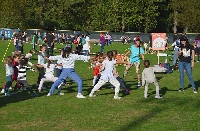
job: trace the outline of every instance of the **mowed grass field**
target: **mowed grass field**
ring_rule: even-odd
[[[15,130],[23,131],[27,130],[36,131],[44,131],[49,130],[53,131],[57,130],[62,131],[195,131],[200,130],[200,91],[198,94],[194,94],[188,80],[185,74],[185,92],[178,92],[179,86],[179,72],[175,71],[170,74],[156,74],[160,88],[160,94],[162,94],[163,99],[155,99],[155,88],[153,84],[149,86],[149,96],[146,100],[143,96],[144,88],[137,88],[137,78],[135,72],[135,67],[132,68],[126,78],[127,85],[131,90],[130,95],[123,95],[123,88],[120,92],[121,100],[113,100],[114,90],[111,90],[108,83],[101,88],[100,92],[97,92],[95,98],[89,98],[89,93],[92,88],[93,70],[89,69],[90,64],[82,61],[77,61],[75,65],[75,70],[83,80],[83,94],[88,98],[84,99],[80,99],[76,98],[77,92],[77,84],[69,80],[73,84],[70,86],[63,86],[62,90],[65,94],[64,96],[54,95],[50,97],[46,96],[52,83],[50,82],[44,84],[47,90],[43,90],[38,97],[31,97],[30,93],[26,91],[20,92],[9,97],[5,97],[4,94],[0,94],[0,130],[3,131]],[[32,87],[34,91],[37,91],[36,83],[38,75],[38,72],[27,71],[27,80]],[[105,46],[105,51],[116,49],[120,54],[125,53],[125,49],[129,48],[131,45],[123,45],[120,43],[114,43],[111,47]],[[200,63],[195,63],[195,67],[193,70],[193,76],[197,87],[200,87]],[[0,84],[2,88],[5,81],[5,67],[1,61],[0,68]],[[152,66],[158,63],[156,54],[146,54],[144,58],[150,60]],[[9,41],[0,42],[0,61],[2,58],[8,45]],[[32,45],[30,44],[24,44],[25,54],[31,49]],[[117,66],[120,76],[122,76],[125,66]],[[14,48],[12,40],[7,55],[11,55]],[[98,46],[93,46],[92,52],[98,52],[101,48]],[[31,62],[37,64],[37,54],[34,54]],[[63,47],[63,45],[55,45],[55,47],[59,48]],[[141,62],[141,72],[143,68],[143,62]],[[161,62],[164,62],[164,58],[161,57]],[[57,55],[59,50],[54,50]],[[15,82],[13,84],[14,87]]]

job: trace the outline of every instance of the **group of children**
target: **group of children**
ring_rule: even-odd
[[[61,51],[61,55],[47,57],[45,51],[46,53],[46,46],[42,45],[39,53],[38,54],[38,64],[32,64],[29,60],[31,55],[20,56],[22,55],[17,52],[12,55],[14,56],[7,56],[5,61],[6,73],[6,83],[4,89],[2,89],[2,93],[5,93],[5,96],[10,96],[9,89],[12,85],[12,81],[16,81],[16,85],[15,85],[13,94],[15,94],[18,90],[22,90],[26,89],[30,91],[31,96],[35,96],[39,95],[32,91],[32,89],[28,83],[26,77],[26,71],[29,70],[36,72],[38,70],[39,74],[38,79],[36,86],[38,86],[38,92],[40,92],[44,89],[43,84],[46,81],[52,81],[53,83],[47,96],[53,95],[56,88],[58,88],[57,94],[62,95],[65,94],[61,92],[61,88],[64,83],[66,83],[66,79],[69,78],[73,80],[78,86],[78,91],[77,98],[86,98],[82,93],[82,83],[83,81],[78,74],[74,71],[75,61],[80,60],[86,61],[90,60],[92,64],[92,68],[94,71],[93,88],[90,93],[88,97],[95,97],[94,93],[100,89],[106,82],[110,82],[115,88],[114,99],[120,99],[119,95],[120,87],[124,87],[123,88],[126,94],[130,94],[130,89],[128,89],[123,79],[119,76],[117,71],[115,67],[116,64],[126,64],[127,67],[130,68],[130,63],[119,59],[117,59],[117,51],[115,50],[109,51],[105,54],[101,53],[97,53],[95,57],[86,56],[82,55],[74,54],[72,52],[72,46],[68,43]],[[165,68],[156,69],[156,67],[150,68],[150,63],[147,59],[146,61],[144,61],[145,68],[142,74],[142,87],[146,82],[144,97],[147,98],[147,92],[149,83],[154,83],[156,86],[156,98],[161,98],[159,94],[159,87],[155,77],[154,72],[159,71],[165,71]],[[27,65],[34,66],[38,69],[37,70]],[[56,69],[56,76],[54,76],[54,72]]]

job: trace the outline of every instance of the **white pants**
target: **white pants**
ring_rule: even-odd
[[[156,87],[156,96],[160,96],[159,91],[159,86],[157,81],[153,82],[153,83]],[[148,87],[150,83],[146,82],[145,87],[144,96],[147,96],[148,91]]]
[[[49,81],[54,82],[59,78],[57,77],[45,77],[47,78],[42,78],[39,85],[38,90],[41,90],[42,87],[44,82]],[[61,89],[61,87],[60,89],[61,85],[58,86],[59,92]]]
[[[97,77],[98,76],[94,76],[93,81],[93,85],[94,87]]]
[[[118,96],[120,88],[120,84],[118,80],[117,79],[113,79],[108,81],[111,83],[114,87],[115,85],[115,96]],[[105,81],[101,79],[100,79],[96,85],[94,87],[91,92],[92,95],[95,91],[96,91],[107,82]]]

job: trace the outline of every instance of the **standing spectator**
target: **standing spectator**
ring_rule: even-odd
[[[173,42],[175,42],[178,38],[178,33],[176,33],[178,32],[174,33],[173,38]]]
[[[197,61],[195,62],[199,62],[200,60],[200,36],[197,36],[194,42],[196,43],[194,44],[196,53],[194,54],[197,54]]]
[[[47,56],[52,55],[53,55],[54,43],[55,38],[53,34],[49,31],[48,32],[46,36],[47,46],[46,53],[47,51]]]
[[[100,52],[103,53],[105,44],[106,42],[106,40],[104,36],[104,33],[101,33],[100,36],[100,43],[101,47]]]
[[[5,30],[3,28],[1,32],[2,37],[2,41],[4,41],[5,35]]]
[[[169,48],[173,47],[174,48],[173,61],[172,70],[175,70],[176,64],[178,57],[178,53],[180,45],[180,40],[177,38],[176,42],[175,40],[174,42]]]
[[[111,44],[111,36],[107,31],[106,38],[106,42],[107,46],[110,46]]]
[[[178,64],[180,76],[180,87],[179,92],[180,92],[184,91],[184,70],[185,70],[188,77],[191,85],[192,85],[193,91],[194,93],[198,93],[197,92],[195,85],[194,80],[192,76],[192,69],[194,66],[194,59],[195,55],[194,53],[194,49],[193,45],[189,44],[188,39],[187,40],[186,36],[184,36],[180,38],[180,42],[181,42],[179,50],[179,60]]]
[[[26,43],[26,38],[27,34],[26,30],[24,30],[23,33],[22,38],[24,43],[25,41]]]
[[[86,34],[86,37],[82,37],[82,42],[83,46],[84,56],[87,56],[89,53],[91,48],[90,39],[88,34]]]
[[[124,36],[120,36],[122,37],[120,38],[123,45],[125,42],[125,37]]]

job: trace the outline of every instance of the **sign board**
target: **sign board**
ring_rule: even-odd
[[[157,51],[161,50],[165,50],[166,42],[166,33],[151,33],[152,39],[152,50],[156,50]]]

